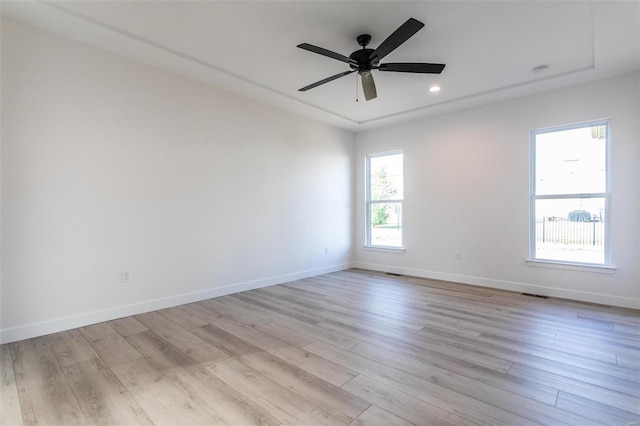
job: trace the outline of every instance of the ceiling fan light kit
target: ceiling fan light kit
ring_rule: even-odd
[[[381,43],[376,50],[365,47],[371,42],[371,34],[361,34],[355,39],[362,48],[353,52],[349,57],[306,43],[300,44],[296,47],[347,63],[351,70],[334,75],[299,89],[304,92],[352,73],[357,72],[361,78],[365,99],[368,101],[377,97],[376,89],[372,71],[374,70],[390,72],[441,74],[446,64],[424,63],[379,63],[382,59],[405,42],[425,25],[414,18],[410,18]]]

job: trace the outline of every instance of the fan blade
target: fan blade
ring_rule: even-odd
[[[377,94],[375,84],[372,73],[369,71],[365,71],[360,74],[361,76],[364,95],[367,101],[377,98]]]
[[[424,26],[423,23],[413,18],[410,18],[390,35],[389,37],[382,42],[376,50],[372,52],[369,58],[370,63],[374,64],[386,56],[406,41]]]
[[[338,60],[346,63],[353,64],[357,64],[357,62],[345,56],[328,50],[323,48],[306,43],[303,43],[296,46],[302,49]]]
[[[425,73],[440,74],[443,70],[445,68],[445,64],[421,63],[386,63],[384,64],[380,64],[378,68],[379,71],[391,71],[395,72],[418,73]]]
[[[329,82],[334,80],[352,73],[356,71],[357,70],[352,70],[344,72],[343,72],[327,78],[299,89],[299,91],[306,91],[308,90]]]

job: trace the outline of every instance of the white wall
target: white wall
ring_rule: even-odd
[[[349,267],[351,258],[353,134],[321,125],[58,36],[4,18],[2,22],[2,263],[0,340],[11,341],[149,310]],[[121,283],[120,272],[130,270],[131,282]]]
[[[603,81],[535,95],[450,114],[360,133],[356,138],[355,161],[355,265],[361,267],[588,301],[640,308],[640,280],[638,251],[640,238],[640,74],[636,73]],[[611,117],[612,142],[611,179],[612,188],[611,219],[612,258],[617,270],[611,274],[531,266],[524,261],[528,258],[529,178],[529,130]],[[364,250],[364,158],[366,154],[401,149],[405,152],[404,254]],[[461,252],[462,260],[455,261],[455,252]]]

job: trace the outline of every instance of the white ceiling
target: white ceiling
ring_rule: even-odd
[[[616,75],[640,69],[640,2],[584,1],[427,1],[419,2],[385,1],[177,1],[1,1],[3,14],[78,40],[100,47],[310,118],[355,131]],[[306,92],[298,92],[298,88],[349,69],[345,63],[296,48],[303,41],[347,56],[359,48],[355,40],[357,34],[368,33],[372,35],[371,47],[375,48],[410,16],[421,21],[426,26],[381,62],[434,62],[448,65],[441,75],[373,72],[379,97],[366,103],[359,88],[360,101],[356,102],[357,74],[352,74]],[[432,84],[439,84],[443,89],[434,95],[427,90]],[[548,71],[537,73],[532,70],[539,65],[548,65]]]

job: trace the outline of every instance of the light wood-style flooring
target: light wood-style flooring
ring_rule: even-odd
[[[106,322],[1,346],[2,380],[0,422],[7,425],[139,424],[144,425],[431,425],[638,425],[640,421],[640,312],[563,300],[545,299],[457,284],[357,270],[349,270]]]

